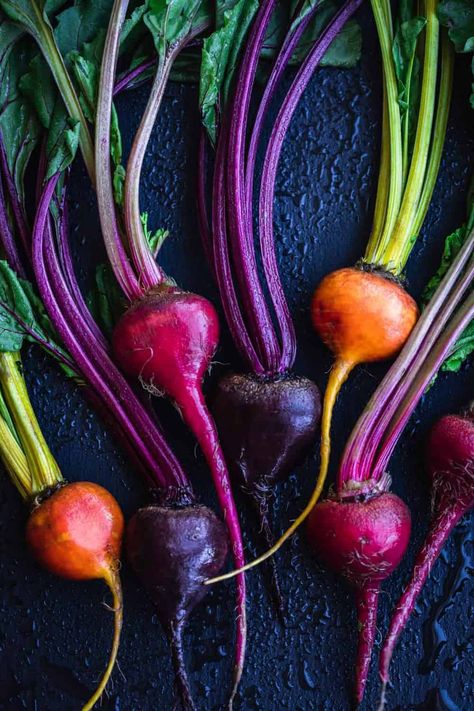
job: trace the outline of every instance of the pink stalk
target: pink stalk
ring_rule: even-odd
[[[120,287],[130,301],[142,296],[143,290],[132,268],[124,248],[120,234],[115,210],[112,179],[110,149],[110,133],[114,80],[118,54],[120,33],[126,14],[129,0],[115,0],[105,42],[100,78],[97,106],[95,148],[95,163],[97,167],[96,186],[101,228],[109,260]]]

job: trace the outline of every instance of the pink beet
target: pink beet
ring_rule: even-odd
[[[308,518],[307,531],[308,540],[320,561],[329,568],[342,575],[355,587],[358,612],[359,639],[356,670],[356,684],[355,693],[357,704],[362,701],[368,673],[376,629],[377,608],[381,582],[393,572],[400,562],[408,546],[411,529],[411,518],[409,510],[402,500],[393,493],[383,493],[365,499],[355,496],[351,498],[326,499],[315,506]]]
[[[432,517],[429,531],[416,559],[411,578],[395,609],[380,657],[379,673],[384,687],[382,697],[384,704],[385,688],[389,679],[389,666],[396,644],[410,617],[418,597],[447,539],[462,517],[474,508],[474,420],[472,409],[464,416],[449,415],[442,418],[435,424],[430,433],[427,445],[427,461],[432,491]]]

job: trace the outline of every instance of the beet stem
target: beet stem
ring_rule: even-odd
[[[413,569],[412,576],[396,606],[380,656],[379,667],[380,678],[385,688],[389,680],[389,667],[395,647],[413,611],[417,599],[421,592],[446,541],[454,528],[466,512],[465,508],[454,503],[448,503],[445,497],[440,503],[440,508],[436,512],[430,524],[430,530],[417,556]]]
[[[20,277],[24,277],[25,274],[15,241],[12,228],[11,227],[7,212],[7,207],[1,177],[0,175],[0,244],[3,249],[4,254],[10,266]]]
[[[242,536],[237,511],[232,493],[229,475],[218,436],[216,427],[208,410],[200,387],[190,385],[181,401],[176,403],[182,413],[184,419],[196,437],[210,469],[219,502],[232,546],[233,557],[236,568],[242,569],[245,564]],[[246,609],[246,587],[245,576],[241,573],[236,579],[237,597],[237,626],[234,677],[234,682],[229,704],[231,708],[237,691],[244,667],[247,630]]]
[[[116,662],[119,646],[123,620],[123,603],[122,590],[119,576],[117,572],[111,569],[104,576],[104,580],[109,588],[113,599],[114,625],[113,641],[108,663],[105,671],[99,685],[93,695],[83,707],[81,711],[90,711],[101,697],[111,676]]]
[[[325,484],[329,464],[330,450],[330,425],[332,413],[337,394],[353,368],[353,363],[337,360],[331,372],[325,395],[323,407],[322,426],[321,457],[320,468],[315,487],[307,504],[302,512],[276,542],[264,553],[242,567],[206,581],[205,584],[212,584],[229,579],[258,565],[273,556],[307,518],[318,501]]]
[[[368,676],[377,627],[377,618],[378,604],[380,589],[380,582],[372,582],[367,583],[362,587],[357,588],[356,593],[356,599],[358,614],[358,627],[359,631],[356,670],[355,698],[358,705],[362,702]]]
[[[128,6],[128,0],[115,0],[110,19],[103,54],[97,103],[95,149],[95,163],[97,167],[96,188],[101,228],[109,260],[120,287],[130,300],[141,297],[143,290],[131,265],[121,240],[115,208],[111,170],[110,135],[114,80],[118,54],[120,34]]]
[[[172,657],[173,666],[175,674],[175,683],[176,691],[182,705],[183,711],[196,711],[196,707],[193,701],[185,665],[183,650],[182,637],[184,625],[184,621],[182,620],[175,624],[171,622],[168,634]]]

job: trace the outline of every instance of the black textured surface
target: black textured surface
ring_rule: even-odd
[[[299,351],[296,369],[324,387],[331,359],[311,330],[307,308],[312,288],[326,272],[357,261],[369,234],[377,176],[381,91],[374,31],[368,7],[363,10],[364,54],[360,67],[349,71],[321,70],[312,80],[286,139],[277,185],[276,230],[283,278],[297,326]],[[10,483],[0,480],[0,709],[51,711],[80,708],[103,670],[111,638],[112,620],[102,602],[108,598],[102,585],[61,582],[34,566],[22,542],[26,513]],[[249,633],[248,658],[237,709],[345,711],[349,707],[356,636],[352,591],[315,565],[301,536],[295,536],[278,556],[283,590],[289,604],[288,627],[282,631],[269,608],[260,572],[249,574]],[[466,520],[448,543],[396,653],[393,664],[388,709],[469,710],[474,708],[473,585],[474,526],[472,517]],[[194,189],[197,133],[196,88],[171,84],[150,148],[143,179],[143,207],[149,210],[152,225],[166,225],[172,234],[163,252],[164,264],[183,286],[216,297],[200,248],[194,205]],[[95,480],[108,487],[121,503],[128,518],[144,498],[144,489],[95,415],[88,410],[81,397],[42,356],[33,350],[26,359],[28,381],[42,426],[66,478]],[[125,565],[124,569],[125,625],[117,670],[102,709],[129,710],[173,709],[172,673],[166,641],[151,604]],[[408,270],[411,292],[418,295],[439,258],[443,237],[462,221],[468,178],[473,169],[474,139],[467,101],[469,85],[467,60],[457,63],[454,99],[443,162],[433,204]],[[414,529],[410,551],[398,572],[384,585],[380,614],[380,635],[386,631],[389,611],[397,596],[426,527],[429,499],[423,475],[422,446],[426,430],[437,416],[460,407],[472,393],[473,365],[457,376],[442,376],[421,403],[390,465],[395,488],[413,511]],[[233,586],[228,584],[215,588],[191,618],[185,641],[191,678],[199,709],[217,709],[224,703],[231,677]],[[82,169],[76,169],[71,186],[72,237],[84,285],[90,284],[93,264],[103,257],[94,199]],[[337,408],[334,431],[334,464],[352,426],[386,366],[358,369],[345,389]],[[161,418],[205,503],[215,504],[202,459],[171,406],[158,403]],[[301,509],[311,488],[317,461],[315,455],[278,490],[276,528],[283,529]],[[147,96],[145,87],[120,98],[119,109],[127,140],[132,134]],[[250,512],[241,511],[250,558],[256,526]],[[374,663],[364,709],[375,709],[378,687]],[[217,360],[240,367],[226,336]]]

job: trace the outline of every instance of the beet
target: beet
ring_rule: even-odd
[[[229,374],[219,380],[216,392],[211,404],[211,409],[218,427],[221,442],[228,461],[231,475],[246,491],[263,495],[276,483],[288,476],[305,457],[316,439],[321,410],[320,394],[316,385],[307,378],[292,376],[273,378],[261,378],[255,375]]]
[[[273,539],[269,517],[269,501],[273,493],[274,485],[288,476],[305,457],[316,439],[321,410],[320,390],[310,379],[295,376],[261,377],[251,374],[241,374],[229,373],[220,379],[211,403],[211,409],[218,428],[221,442],[232,478],[252,500],[256,510],[263,539],[266,547],[271,547]],[[278,612],[282,619],[283,609],[275,563],[272,557],[270,563],[273,570],[273,594]]]
[[[150,505],[137,511],[128,524],[126,539],[127,555],[131,565],[156,607],[158,616],[170,642],[172,652],[177,691],[184,709],[195,709],[190,690],[184,663],[182,644],[182,634],[187,619],[194,608],[204,597],[208,589],[202,583],[209,577],[219,573],[224,563],[229,549],[226,528],[212,510],[204,506],[192,504],[180,507]]]

